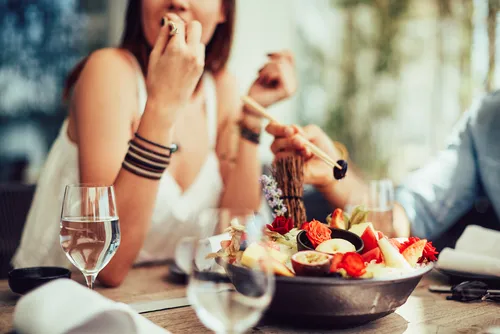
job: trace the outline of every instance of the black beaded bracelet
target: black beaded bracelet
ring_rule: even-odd
[[[179,150],[179,148],[178,144],[174,143],[169,146],[164,146],[149,140],[143,137],[136,132],[135,135],[135,137],[143,141],[156,147],[161,148],[165,150],[168,150],[170,154],[174,153]]]

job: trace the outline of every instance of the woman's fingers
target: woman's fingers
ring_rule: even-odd
[[[163,18],[162,23],[162,25],[158,36],[154,46],[150,55],[150,62],[156,62],[163,52],[169,40],[170,28],[168,25],[167,18]]]
[[[280,68],[279,63],[275,62],[271,62],[267,64],[266,64],[264,68],[259,72],[259,82],[268,85],[275,83],[278,83],[281,77],[281,72]]]
[[[308,150],[307,149],[304,143],[304,139],[297,135],[295,135],[290,137],[286,137],[276,138],[271,145],[271,151],[275,154],[279,152],[286,151],[295,150],[295,151],[299,150],[304,152]]]
[[[285,59],[291,63],[292,64],[296,63],[295,62],[294,56],[292,52],[289,50],[284,50],[282,51],[270,53],[268,55],[269,58],[273,60],[278,60]]]
[[[279,124],[275,122],[271,122],[266,126],[265,130],[271,135],[275,137],[286,137],[294,135],[296,132],[297,134],[296,130],[297,129],[292,126],[285,125]]]
[[[172,46],[173,47],[180,47],[186,44],[186,29],[184,21],[177,15],[175,14],[170,14],[170,13],[166,15],[167,19],[174,23],[175,27],[178,31],[172,36],[171,36],[170,40],[167,46],[168,47]]]
[[[186,28],[186,41],[188,45],[196,47],[200,43],[202,34],[202,27],[200,22],[195,20],[188,24]]]

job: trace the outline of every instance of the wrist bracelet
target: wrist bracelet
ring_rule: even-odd
[[[252,130],[245,125],[243,121],[239,122],[240,129],[240,133],[241,137],[255,144],[260,144],[260,131],[258,132]]]
[[[161,179],[163,173],[170,163],[170,158],[172,151],[167,155],[155,151],[147,148],[141,145],[134,139],[129,142],[129,149],[121,166],[126,170],[138,176],[149,179],[156,180]],[[158,146],[153,144],[151,145]]]
[[[174,143],[169,146],[164,146],[149,140],[143,137],[136,132],[135,135],[136,138],[141,140],[147,143],[156,147],[164,149],[169,151],[169,155],[176,152],[179,148],[177,144]]]

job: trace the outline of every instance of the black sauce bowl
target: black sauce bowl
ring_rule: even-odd
[[[360,237],[354,233],[346,230],[329,227],[331,231],[331,239],[343,239],[348,241],[354,245],[357,253],[361,253],[364,247],[364,243]],[[306,231],[300,231],[297,236],[297,245],[298,251],[309,250],[315,250],[312,245],[306,234]]]
[[[23,295],[36,288],[50,281],[62,278],[71,278],[71,271],[65,268],[59,267],[31,267],[29,268],[21,268],[12,270],[8,274],[8,281],[10,289],[15,293]]]

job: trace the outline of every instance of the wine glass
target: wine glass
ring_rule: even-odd
[[[394,197],[394,187],[392,181],[387,179],[369,181],[366,188],[361,190],[355,191],[351,196],[348,203],[345,208],[345,211],[350,214],[356,206],[362,205],[365,209],[369,211],[367,218],[367,222],[372,222],[375,228],[381,231],[385,234],[392,235],[393,231],[393,219]]]
[[[109,262],[116,252],[120,242],[120,236],[119,219],[117,213],[114,190],[113,186],[104,186],[78,185],[66,185],[62,208],[60,228],[60,245],[71,263],[81,271],[86,280],[87,285],[91,290],[98,274]]]
[[[268,241],[264,232],[265,225],[258,215],[250,214],[235,214],[229,210],[221,209],[204,211],[199,218],[199,235],[217,235],[211,238],[196,237],[193,243],[192,258],[188,288],[188,297],[202,323],[210,329],[218,333],[243,333],[256,324],[271,301],[274,291],[274,276],[271,266],[271,259],[267,251]],[[235,244],[240,250],[249,247],[255,248],[252,258],[254,259],[251,266],[242,266],[241,253],[236,253],[236,257],[214,257],[213,252],[221,251],[221,244],[231,248],[226,240],[230,240],[231,236],[223,233],[227,226],[231,226],[236,234],[245,235]],[[244,234],[236,229],[245,228]]]

